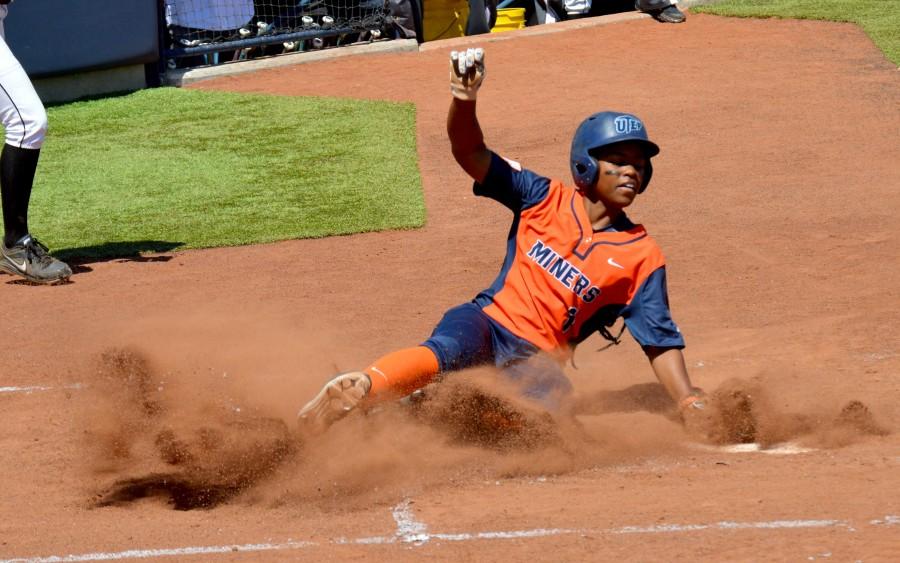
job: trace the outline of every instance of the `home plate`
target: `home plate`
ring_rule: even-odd
[[[698,444],[694,447],[705,450],[726,453],[760,453],[780,455],[788,455],[812,452],[815,448],[807,448],[791,442],[775,444],[764,447],[757,443],[736,444],[732,444],[720,446],[714,446]]]

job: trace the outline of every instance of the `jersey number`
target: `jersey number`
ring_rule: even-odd
[[[574,307],[570,307],[567,311],[567,316],[562,326],[562,331],[567,332],[574,324],[578,309]]]

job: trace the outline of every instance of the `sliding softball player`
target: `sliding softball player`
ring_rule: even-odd
[[[705,395],[691,384],[682,354],[684,340],[669,311],[664,255],[642,225],[632,222],[625,211],[649,185],[653,171],[651,160],[659,151],[640,119],[632,114],[606,111],[591,115],[577,128],[571,145],[570,164],[575,186],[540,175],[487,149],[476,114],[476,96],[485,74],[483,49],[451,53],[451,102],[446,126],[457,163],[474,179],[474,194],[496,200],[514,212],[505,259],[494,283],[469,302],[448,310],[429,338],[419,346],[396,351],[377,360],[362,371],[339,374],[299,411],[300,425],[323,429],[358,406],[404,396],[451,372],[478,365],[493,365],[521,387],[522,393],[552,411],[563,412],[572,387],[561,368],[575,345],[598,331],[610,340],[618,340],[607,331],[619,317],[646,353],[653,371],[682,412],[704,409]]]

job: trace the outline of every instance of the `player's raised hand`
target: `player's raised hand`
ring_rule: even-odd
[[[484,52],[483,48],[470,48],[465,51],[451,51],[450,56],[450,62],[451,70],[450,74],[451,92],[454,97],[463,100],[474,101],[485,75]]]

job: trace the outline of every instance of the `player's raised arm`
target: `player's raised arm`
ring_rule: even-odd
[[[463,169],[476,181],[482,182],[487,175],[491,160],[491,154],[485,145],[483,135],[476,114],[476,94],[485,76],[484,51],[480,48],[471,48],[465,51],[453,51],[450,55],[450,84],[453,97],[448,113],[447,129],[454,157]]]

